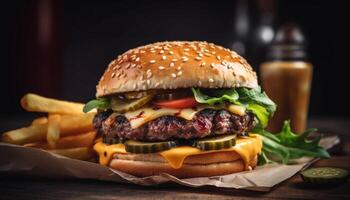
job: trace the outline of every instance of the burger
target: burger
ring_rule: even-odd
[[[253,169],[257,164],[257,157],[261,153],[262,145],[262,138],[252,131],[257,127],[264,129],[277,107],[259,87],[256,74],[246,60],[233,51],[211,43],[196,41],[192,42],[182,41],[155,43],[129,50],[118,57],[109,64],[97,86],[96,98],[85,105],[84,109],[85,113],[96,108],[98,111],[93,121],[94,128],[101,139],[93,146],[99,157],[100,164],[139,177],[151,176],[165,173],[181,178],[223,175]]]

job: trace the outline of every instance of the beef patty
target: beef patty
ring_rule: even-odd
[[[127,118],[122,115],[112,114],[107,111],[98,113],[95,117],[93,123],[97,133],[102,135],[107,138],[118,138],[121,140],[131,139],[141,141],[163,141],[173,139],[187,139],[202,138],[209,135],[234,133],[239,134],[244,134],[251,130],[255,126],[254,115],[251,113],[247,113],[243,116],[236,115],[224,110],[204,109],[196,114],[192,120],[186,120],[182,118],[174,116],[162,116],[139,127],[134,129],[131,126]]]

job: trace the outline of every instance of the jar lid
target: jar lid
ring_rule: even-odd
[[[296,24],[292,23],[289,23],[284,25],[279,28],[275,37],[270,46],[268,51],[267,56],[268,59],[277,60],[304,60],[307,58],[305,37],[300,29]]]

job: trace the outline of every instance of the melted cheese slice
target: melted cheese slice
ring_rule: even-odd
[[[181,168],[185,159],[189,156],[193,155],[206,154],[214,152],[222,152],[233,151],[239,154],[245,165],[245,169],[248,169],[250,163],[252,162],[256,155],[261,153],[262,145],[262,140],[260,136],[255,134],[250,134],[250,137],[240,138],[236,138],[236,145],[230,148],[226,149],[211,151],[203,151],[199,149],[193,147],[187,146],[183,146],[170,149],[159,153],[173,168],[177,169]],[[104,165],[108,165],[114,153],[126,153],[124,144],[107,145],[101,142],[99,142],[94,145],[94,150],[99,154],[99,158],[100,164]]]
[[[200,106],[195,109],[191,108],[182,109],[162,108],[157,109],[151,108],[148,107],[125,113],[125,116],[129,121],[132,129],[137,128],[148,122],[158,118],[162,116],[170,115],[177,116],[183,118],[187,120],[192,120],[196,113],[202,110],[207,108],[216,109],[222,109],[225,107],[215,106],[206,106],[202,105],[204,106]],[[226,108],[226,109],[231,112],[238,115],[243,116],[245,113],[245,109],[243,106],[235,105],[231,105]]]

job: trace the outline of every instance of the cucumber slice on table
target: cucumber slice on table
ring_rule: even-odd
[[[156,142],[142,142],[131,140],[129,140],[125,142],[126,151],[132,153],[153,153],[162,151],[170,149],[177,146],[176,142],[174,141]]]
[[[339,168],[331,167],[314,167],[316,168],[311,168],[301,172],[301,175],[304,181],[308,183],[319,184],[326,184],[339,183],[345,180],[349,174],[347,170]]]
[[[234,134],[230,135],[216,136],[214,137],[206,138],[194,141],[193,146],[202,150],[208,151],[209,150],[217,150],[229,148],[235,145],[236,139],[236,135]]]

